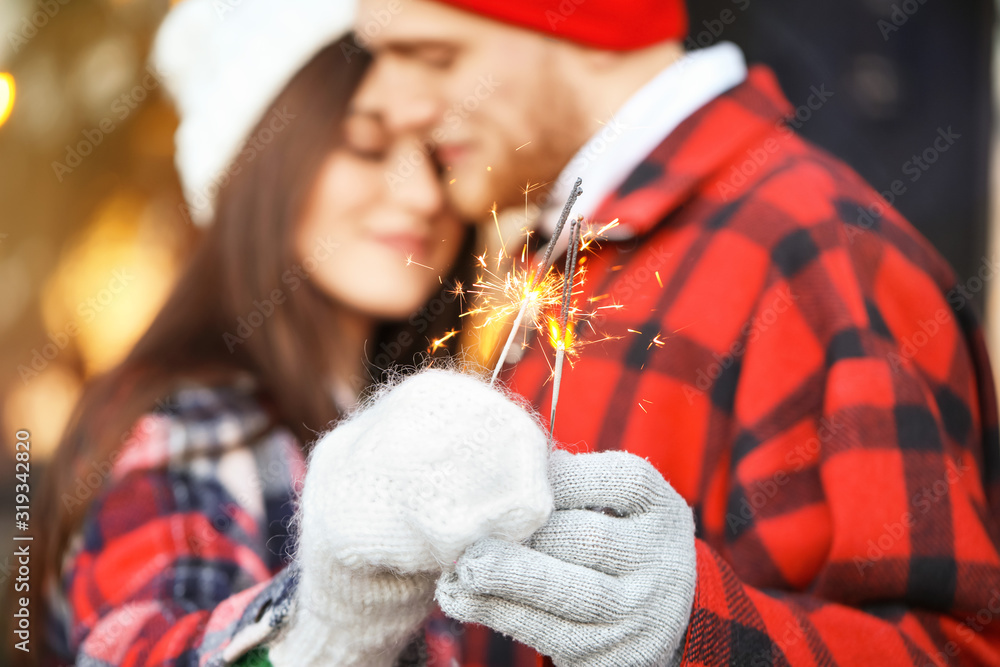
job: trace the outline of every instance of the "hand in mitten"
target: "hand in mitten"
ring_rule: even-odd
[[[550,477],[557,507],[548,523],[534,534],[526,546],[487,538],[467,549],[454,572],[443,575],[437,586],[437,599],[444,612],[455,619],[486,625],[552,657],[556,664],[584,667],[662,666],[676,662],[690,616],[696,581],[693,512],[648,461],[623,451],[576,455],[556,450],[550,460]]]
[[[416,374],[372,400],[367,406],[322,438],[312,452],[300,502],[298,558],[301,570],[296,605],[289,628],[269,651],[274,665],[391,665],[431,609],[436,578],[473,543],[485,537],[522,541],[548,520],[553,504],[547,474],[548,440],[531,413],[477,378],[451,371],[429,370]]]

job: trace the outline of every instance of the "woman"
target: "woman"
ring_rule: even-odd
[[[198,250],[151,327],[117,368],[91,385],[82,398],[53,465],[42,510],[47,528],[44,576],[48,638],[52,661],[93,660],[100,664],[154,664],[219,659],[222,627],[229,627],[286,564],[294,481],[302,475],[304,445],[357,401],[360,391],[389,364],[412,365],[432,340],[458,325],[452,268],[458,257],[469,256],[468,231],[445,209],[434,171],[426,160],[390,187],[387,176],[415,146],[386,143],[377,119],[349,114],[348,103],[369,61],[338,41],[353,20],[347,3],[327,0],[245,0],[220,14],[212,0],[188,0],[173,9],[159,35],[154,58],[179,109],[178,166],[194,219],[211,221]],[[73,496],[76,481],[97,471],[103,483],[99,493]]]

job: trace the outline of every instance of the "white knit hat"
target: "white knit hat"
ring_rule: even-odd
[[[350,31],[356,12],[354,0],[185,0],[171,10],[157,33],[150,61],[177,108],[181,120],[175,136],[175,161],[193,222],[204,227],[213,219],[218,187],[255,126],[294,75],[324,48]]]

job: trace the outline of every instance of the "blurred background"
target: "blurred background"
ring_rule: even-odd
[[[12,494],[14,433],[22,428],[31,430],[34,489],[85,380],[118,361],[151,320],[197,237],[185,215],[171,157],[176,119],[144,62],[155,30],[170,4],[167,0],[0,0],[0,426],[0,500]],[[898,178],[907,185],[894,204],[936,245],[964,280],[975,277],[992,260],[998,172],[991,129],[996,100],[994,0],[691,0],[691,49],[726,40],[742,45],[750,60],[772,65],[798,112],[798,131],[850,163],[879,191],[887,191]],[[991,269],[986,280],[968,284],[986,321],[996,358],[1000,360],[1000,309]],[[957,136],[945,153],[932,150],[940,131]],[[0,521],[0,536],[10,529]],[[7,572],[0,558],[0,579]],[[241,0],[217,0],[223,6]]]

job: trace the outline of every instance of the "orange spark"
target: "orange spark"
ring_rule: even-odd
[[[423,268],[428,269],[432,271],[435,270],[434,268],[417,262],[412,259],[412,254],[408,254],[406,264],[407,266],[414,265],[419,266]]]
[[[596,234],[597,236],[601,236],[609,230],[619,226],[619,218],[615,218],[615,219],[608,223],[598,230]]]
[[[454,337],[458,334],[458,330],[453,329],[445,334],[441,338],[435,339],[432,343],[430,351],[432,354],[436,352],[443,347],[447,341]]]

